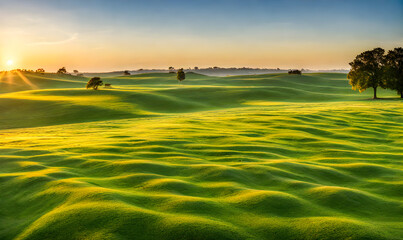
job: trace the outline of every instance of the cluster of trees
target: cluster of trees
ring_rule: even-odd
[[[175,68],[171,66],[171,67],[168,68],[169,73],[173,73],[173,74],[177,73],[175,70]],[[198,67],[194,67],[195,71],[196,70],[200,69]],[[185,69],[181,68],[179,69],[177,70],[179,71],[183,70]],[[190,67],[186,69],[188,70],[193,70],[190,68]]]
[[[61,67],[63,68],[58,69],[57,74],[67,74],[71,75],[72,74],[68,73],[65,67]],[[84,74],[81,73],[77,70],[73,70],[73,73],[78,77],[84,77]]]
[[[42,68],[38,68],[36,71],[36,73],[41,73],[41,74],[45,73],[45,70]]]
[[[44,74],[45,72],[44,68],[38,68],[37,70],[33,71],[34,70],[20,69],[15,69],[15,71],[31,73],[39,73]],[[57,74],[68,74],[66,69],[67,68],[63,67],[59,69],[58,68]],[[73,70],[74,74],[77,74],[75,75],[79,76],[83,74],[80,74],[78,70]]]
[[[397,92],[403,99],[403,48],[399,47],[391,50],[386,54],[384,49],[380,48],[376,48],[372,50],[366,51],[356,56],[356,58],[350,63],[351,69],[347,77],[352,88],[361,92],[369,88],[374,88],[374,99],[377,99],[377,89],[380,87],[386,89],[386,88],[397,91]]]
[[[29,69],[13,69],[15,70],[10,70],[10,72],[15,72],[30,73],[34,73],[34,71]]]

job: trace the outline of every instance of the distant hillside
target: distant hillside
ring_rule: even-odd
[[[298,76],[285,73],[272,74],[217,77],[187,72],[185,81],[179,84],[175,74],[163,73],[147,73],[128,76],[112,77],[102,77],[103,82],[111,84],[113,88],[109,89],[101,87],[99,91],[88,90],[84,88],[89,78],[66,75],[26,73],[20,75],[16,73],[6,73],[0,86],[0,103],[2,114],[0,118],[0,129],[22,127],[41,126],[80,122],[156,116],[163,114],[194,112],[252,106],[267,102],[298,103],[298,102],[311,103],[361,100],[370,98],[372,93],[368,91],[361,94],[352,90],[346,78],[346,74],[336,73],[311,73]],[[394,97],[396,93],[382,89],[379,94],[383,97]]]
[[[250,68],[201,68],[199,69],[185,69],[186,72],[193,72],[211,76],[227,76],[248,75],[270,74],[273,73],[287,73],[290,69],[272,69]],[[85,76],[90,77],[98,76],[103,77],[123,76],[125,71],[114,71],[112,72],[108,72],[94,73],[92,72],[84,73]],[[316,70],[302,69],[302,73],[348,73],[349,70],[344,69],[322,70]],[[139,70],[133,70],[129,71],[132,75],[148,73],[167,73],[170,71],[163,69],[143,69]]]

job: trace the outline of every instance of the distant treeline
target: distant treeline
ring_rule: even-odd
[[[229,68],[219,67],[215,66],[215,67],[200,68],[198,67],[188,68],[184,68],[184,72],[193,72],[202,74],[207,75],[217,76],[238,75],[268,74],[269,73],[286,73],[294,69],[267,68],[238,67],[227,67]],[[73,70],[73,72],[67,71],[65,67],[61,67],[56,73],[61,74],[68,74],[74,76],[84,76],[89,77],[100,76],[128,76],[133,74],[152,73],[176,73],[179,68],[170,67],[166,69],[145,69],[141,68],[137,70],[130,70],[107,72],[86,72],[84,73],[77,70]],[[329,72],[348,73],[349,70],[341,69],[319,70],[301,69],[301,72]],[[30,73],[43,73],[46,71],[42,68],[35,70],[37,71],[26,69],[16,69],[12,71],[18,71]]]

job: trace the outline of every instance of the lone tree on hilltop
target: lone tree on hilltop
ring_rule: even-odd
[[[289,74],[301,75],[302,73],[302,71],[298,70],[289,70],[288,73]]]
[[[127,70],[125,70],[124,73],[125,76],[130,76],[131,75],[129,71]]]
[[[178,70],[177,75],[177,80],[181,82],[181,81],[185,80],[186,76],[185,75],[185,71],[184,73],[183,68],[182,68]]]
[[[172,67],[167,68],[169,69],[169,73],[175,73],[174,69],[175,71],[174,67],[170,66]]]
[[[386,68],[386,87],[397,91],[398,95],[399,93],[402,99],[403,97],[403,48],[399,47],[389,51],[387,55],[385,56]]]
[[[87,89],[92,88],[95,90],[98,90],[98,87],[103,85],[103,82],[102,82],[100,77],[94,77],[92,78],[88,81],[88,82],[86,86]]]
[[[60,68],[57,72],[57,74],[67,74],[67,71],[65,67]]]
[[[384,53],[384,49],[380,48],[376,48],[370,51],[366,51],[356,56],[356,58],[350,63],[351,69],[347,76],[349,80],[350,85],[352,85],[353,90],[358,90],[362,92],[368,88],[374,88],[374,99],[378,98],[377,97],[377,88],[380,87],[385,88],[385,78]]]

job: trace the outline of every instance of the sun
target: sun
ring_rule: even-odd
[[[12,59],[8,59],[10,60],[7,60],[6,64],[9,66],[12,66],[14,62]]]

